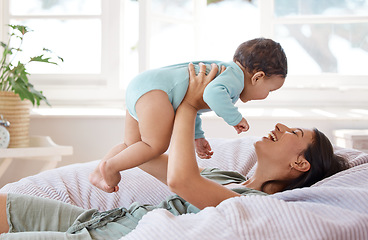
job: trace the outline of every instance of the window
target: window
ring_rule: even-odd
[[[293,1],[285,0],[274,0],[274,5],[270,7],[271,15],[267,20],[270,27],[269,34],[281,42],[286,48],[290,62],[290,74],[307,75],[313,75],[325,73],[335,73],[341,75],[368,75],[368,69],[364,66],[368,59],[368,1],[364,0],[333,0],[335,1],[327,0],[322,1],[316,0],[297,0]]]
[[[231,61],[234,53],[239,44],[249,39],[259,36],[260,31],[258,25],[253,23],[254,19],[259,23],[259,12],[256,5],[248,1],[231,0],[221,1],[193,0],[178,0],[174,1],[158,0],[149,0],[147,1],[139,1],[140,15],[140,19],[143,24],[140,25],[140,43],[139,47],[140,51],[139,59],[140,63],[139,67],[140,71],[177,63],[199,60],[207,60],[211,59],[216,60]]]
[[[290,101],[298,102],[302,105],[310,105],[319,104],[319,106],[367,106],[368,70],[366,63],[368,59],[368,0],[277,0],[265,1],[259,0],[259,6],[262,17],[261,25],[262,35],[272,38],[280,42],[284,48],[288,58],[289,70],[289,76],[284,87],[279,92],[278,98],[286,104]]]
[[[274,92],[264,101],[251,102],[246,106],[302,106],[320,104],[327,106],[367,106],[368,70],[365,66],[368,61],[368,0],[197,0],[70,0],[5,0],[0,3],[2,15],[2,26],[8,23],[20,23],[29,26],[34,32],[29,45],[49,48],[65,59],[65,63],[60,67],[46,68],[31,68],[32,78],[38,88],[43,90],[53,105],[64,104],[123,106],[124,89],[132,78],[140,72],[149,69],[181,62],[212,59],[230,61],[238,45],[247,40],[261,36],[272,38],[281,43],[288,57],[289,73],[284,87]],[[0,37],[6,38],[5,26]],[[24,46],[31,51],[35,47]]]
[[[29,66],[29,70],[33,73],[80,74],[97,74],[101,73],[101,25],[102,21],[101,16],[101,4],[99,0],[88,1],[84,0],[74,1],[40,1],[18,0],[11,0],[9,6],[10,20],[10,24],[19,24],[27,26],[34,31],[27,34],[23,47],[25,51],[23,55],[35,55],[29,52],[40,49],[45,45],[57,53],[62,54],[65,61],[60,67],[49,65],[37,64]]]
[[[290,68],[293,74],[306,74],[335,73],[343,75],[368,75],[368,69],[364,67],[364,62],[368,62],[368,16],[361,15],[368,10],[368,2],[358,1],[349,1],[340,1],[340,4],[332,5],[324,5],[319,1],[306,1],[302,2],[299,0],[288,4],[289,10],[280,6],[275,9],[275,14],[278,18],[278,22],[276,22],[274,31],[276,36],[288,46],[287,42],[294,41],[294,44],[299,44],[299,51],[294,53],[290,51],[289,57],[297,61],[297,57],[302,57],[307,65],[309,70],[305,68],[297,67]],[[293,19],[293,15],[300,19]],[[276,5],[281,2],[283,1],[276,1]]]
[[[31,74],[30,78],[38,89],[42,89],[53,105],[64,104],[87,104],[91,101],[98,102],[114,99],[122,98],[123,92],[119,85],[119,77],[120,65],[119,56],[120,52],[119,38],[120,10],[119,1],[83,0],[52,1],[48,0],[5,0],[0,3],[2,8],[2,39],[7,38],[7,24],[20,24],[29,27],[32,31],[25,36],[22,58],[27,58],[35,55],[44,47],[51,50],[65,60],[58,66],[39,64],[28,65],[28,69]]]

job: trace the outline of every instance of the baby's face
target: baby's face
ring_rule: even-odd
[[[278,89],[282,87],[286,79],[278,75],[272,75],[274,76],[268,77],[264,76],[257,79],[258,80],[249,81],[249,83],[245,85],[244,89],[240,96],[240,98],[242,102],[246,102],[252,100],[262,100],[266,98],[269,94],[269,93]]]

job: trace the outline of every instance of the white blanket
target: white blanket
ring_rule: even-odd
[[[126,239],[257,239],[358,239],[368,239],[368,164],[364,164],[331,178],[318,186],[283,192],[267,197],[260,196],[238,197],[226,200],[216,207],[207,208],[196,215],[186,215],[175,217],[164,210],[156,210],[144,216],[136,229],[128,235]]]
[[[154,210],[143,217],[137,228],[122,239],[228,239],[368,239],[368,155],[352,149],[336,149],[336,153],[347,157],[353,167],[321,181],[311,187],[282,192],[269,196],[252,196],[231,198],[223,202],[218,207],[209,207],[196,214],[188,214],[175,217],[165,210]],[[90,171],[97,165],[98,161],[81,164],[76,164],[53,170],[22,179],[21,181],[4,186],[0,192],[14,192],[35,195],[60,200],[86,208],[110,209],[119,206],[127,206],[134,201],[156,204],[166,196],[171,194],[166,186],[137,168],[122,172],[122,181],[119,185],[120,189],[118,193],[108,194],[98,190],[89,184],[87,177]],[[252,144],[257,138],[244,138],[231,140],[219,139],[211,139],[210,143],[215,153],[212,160],[198,160],[202,167],[215,166],[223,169],[239,171],[246,175],[252,175],[256,159]]]

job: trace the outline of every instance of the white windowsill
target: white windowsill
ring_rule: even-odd
[[[240,108],[241,112],[246,119],[264,119],[264,118],[281,120],[284,119],[298,119],[329,120],[368,120],[368,108],[337,108],[299,107],[286,107],[282,108]],[[31,112],[31,118],[75,118],[88,118],[92,117],[97,118],[124,118],[126,113],[125,109],[113,108],[83,108],[61,107],[55,107],[51,108],[34,108]],[[203,114],[203,118],[217,118],[214,112]]]
[[[33,108],[31,111],[31,118],[41,118],[45,117],[52,118],[62,118],[79,117],[77,118],[83,117],[87,118],[92,117],[99,117],[103,118],[110,117],[125,117],[125,110],[117,108],[92,108],[88,107],[84,108],[75,107],[77,108],[67,107],[59,107],[45,108],[39,108]]]

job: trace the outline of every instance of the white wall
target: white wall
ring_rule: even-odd
[[[124,114],[104,116],[94,115],[90,115],[85,116],[71,115],[64,116],[58,115],[57,116],[51,115],[46,116],[32,115],[31,120],[30,135],[46,135],[51,137],[56,144],[63,145],[73,146],[74,152],[73,156],[65,156],[58,166],[101,159],[108,150],[114,145],[122,141],[124,133]],[[294,116],[284,116],[267,111],[262,113],[261,116],[248,116],[247,119],[251,127],[248,132],[237,135],[234,129],[229,126],[221,119],[212,115],[203,116],[203,128],[208,138],[233,138],[247,136],[265,136],[272,129],[277,122],[281,122],[291,126],[309,128],[316,127],[327,135],[333,141],[332,131],[336,129],[348,128],[359,129],[368,129],[368,114],[368,110],[362,110],[367,112],[359,117],[348,117],[349,113],[343,112],[340,110],[330,110],[336,115],[325,116],[310,112],[310,109],[297,110],[302,114]],[[0,179],[0,187],[6,183],[15,181],[25,176],[35,174],[40,168],[31,163],[15,162],[9,169],[7,173]]]
[[[78,162],[84,162],[102,158],[107,151],[114,145],[122,141],[124,134],[124,116],[118,116],[33,116],[31,119],[30,135],[49,135],[58,145],[70,145],[74,147],[74,152],[73,156],[63,158],[63,161],[59,164],[60,166]],[[265,114],[260,117],[247,117],[248,121],[251,127],[248,132],[237,135],[234,129],[226,124],[222,119],[212,115],[203,117],[203,128],[207,138],[233,138],[247,136],[265,136],[269,131],[273,129],[275,124],[279,122],[284,123],[290,126],[309,128],[316,127],[327,135],[333,141],[332,131],[335,129],[348,128],[360,129],[368,128],[368,116],[357,119],[336,117],[338,118],[331,118],[320,116],[301,116],[297,117],[277,116],[272,116]]]

